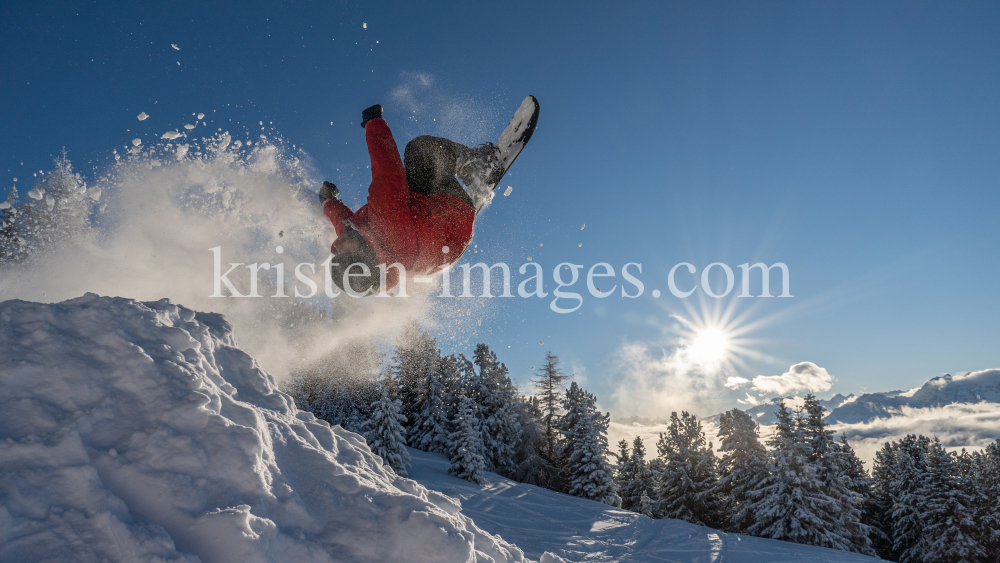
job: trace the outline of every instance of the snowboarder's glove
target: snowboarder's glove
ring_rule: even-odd
[[[340,199],[339,194],[339,190],[332,182],[324,181],[324,182],[319,192],[319,198],[321,205],[325,203],[326,200],[333,199],[339,201]]]
[[[381,118],[383,113],[383,109],[380,104],[376,104],[362,111],[362,121],[361,126],[364,128],[368,121],[373,120],[371,119]]]

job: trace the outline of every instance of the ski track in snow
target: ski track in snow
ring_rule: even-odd
[[[530,559],[540,558],[545,551],[558,555],[569,562],[667,563],[798,563],[806,561],[821,563],[858,563],[879,561],[873,558],[852,553],[728,533],[676,520],[656,520],[591,501],[515,482],[487,472],[488,487],[481,487],[447,474],[448,462],[443,456],[409,449],[413,466],[407,473],[424,486],[460,500],[463,513],[471,517],[480,528],[518,546]]]

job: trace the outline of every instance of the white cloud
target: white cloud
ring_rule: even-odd
[[[832,389],[833,377],[823,368],[811,362],[801,362],[790,367],[788,371],[780,375],[774,376],[757,375],[752,382],[754,390],[763,393],[772,393],[783,395],[798,391],[810,391],[823,392]]]
[[[933,408],[919,408],[902,407],[896,415],[865,423],[832,425],[832,429],[838,433],[845,433],[860,458],[868,462],[873,459],[876,451],[886,442],[898,440],[908,434],[918,434],[930,437],[938,437],[949,450],[964,448],[971,450],[981,449],[1000,437],[1000,404],[983,402],[979,403],[959,403]]]
[[[740,387],[745,384],[750,383],[750,380],[742,377],[736,376],[729,376],[724,386],[731,389],[736,389]]]
[[[645,343],[625,343],[615,352],[614,363],[620,368],[617,377],[618,384],[611,395],[611,406],[616,413],[652,417],[666,417],[671,412],[714,412],[723,407],[726,401],[720,392],[723,376],[721,372],[706,372],[684,360],[683,353],[676,350],[670,353],[662,349],[656,349]]]

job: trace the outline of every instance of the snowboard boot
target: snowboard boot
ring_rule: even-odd
[[[472,206],[477,213],[492,201],[494,189],[506,171],[501,163],[501,151],[492,143],[487,143],[478,147],[469,149],[468,153],[457,159],[455,175],[462,183],[472,202]]]
[[[534,96],[528,95],[522,102],[507,126],[501,134],[496,145],[489,143],[468,151],[465,156],[458,159],[456,175],[463,184],[473,201],[473,206],[477,214],[483,208],[490,203],[494,194],[494,190],[532,136],[536,126],[539,114],[539,104]]]

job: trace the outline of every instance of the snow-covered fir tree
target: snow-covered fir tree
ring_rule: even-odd
[[[54,159],[54,168],[39,179],[28,193],[28,198],[18,206],[18,215],[14,227],[14,234],[19,241],[19,258],[35,257],[82,236],[89,228],[91,214],[94,209],[95,200],[89,196],[86,185],[79,174],[75,173],[64,149],[60,155]]]
[[[821,482],[809,460],[812,449],[806,441],[793,413],[782,403],[777,413],[777,422],[774,432],[768,443],[771,447],[768,478],[750,493],[749,509],[754,515],[754,522],[748,527],[749,534],[773,539],[845,550],[852,550],[853,546],[840,518],[841,503],[825,494]]]
[[[984,464],[987,456],[1000,454],[995,443],[982,452],[957,455],[946,452],[939,440],[915,435],[909,435],[897,441],[884,444],[876,455],[871,488],[873,503],[879,507],[880,531],[892,542],[889,547],[879,534],[873,534],[879,555],[885,559],[907,563],[969,562],[982,563],[995,561],[997,551],[991,543],[997,539],[995,520],[1000,517],[996,501],[998,493]]]
[[[655,485],[657,505],[655,514],[662,518],[673,518],[711,527],[721,527],[725,520],[725,511],[718,485],[717,462],[711,447],[707,442],[701,424],[695,416],[685,411],[679,418],[676,412],[671,413],[670,422],[666,433],[661,433],[657,446],[659,455],[664,465]]]
[[[627,452],[627,444],[624,440],[626,447],[626,459],[620,466],[618,476],[619,496],[621,500],[621,508],[635,512],[643,513],[642,504],[642,499],[645,495],[648,503],[653,502],[649,499],[653,489],[653,479],[647,462],[645,458],[645,447],[641,438],[637,436],[633,441],[631,451]],[[649,508],[652,515],[652,504],[649,504]]]
[[[850,550],[868,555],[875,555],[869,536],[868,526],[861,522],[862,508],[866,500],[864,494],[853,489],[851,480],[848,475],[848,471],[855,470],[850,459],[853,454],[848,445],[846,449],[837,444],[829,427],[825,420],[826,412],[819,400],[810,393],[804,399],[803,416],[798,419],[803,437],[808,448],[808,463],[819,482],[824,495],[841,503],[835,515],[836,521],[830,530],[830,534],[841,534],[852,546]]]
[[[446,388],[446,374],[442,368],[448,368],[440,358],[434,367],[425,378],[419,381],[417,387],[416,401],[413,411],[413,423],[409,435],[410,445],[423,451],[437,453],[446,453],[449,430],[449,409],[447,403],[449,399]]]
[[[652,500],[645,490],[642,495],[636,512],[643,515],[651,518],[655,518],[656,502]]]
[[[573,455],[576,446],[575,442],[568,437],[568,432],[575,428],[582,414],[581,400],[585,400],[581,394],[581,388],[574,381],[566,391],[561,403],[561,407],[564,413],[558,420],[556,430],[560,432],[560,438],[557,442],[557,449],[553,457],[558,461],[563,478],[567,476],[566,463],[569,457]],[[563,482],[560,490],[565,489],[565,482]]]
[[[405,430],[402,424],[405,419],[400,413],[401,403],[398,399],[391,399],[384,381],[380,386],[378,399],[372,403],[369,417],[363,425],[363,434],[372,452],[381,457],[384,465],[389,465],[398,475],[407,476],[406,468],[411,466],[410,457],[406,449]]]
[[[421,382],[427,379],[437,369],[441,356],[434,338],[419,328],[414,322],[405,327],[394,353],[392,369],[394,383],[393,396],[400,400],[402,405],[401,413],[406,419],[406,426],[408,430],[414,427],[418,407],[419,389]]]
[[[514,454],[521,436],[517,407],[517,394],[516,389],[508,374],[506,366],[498,361],[496,354],[485,344],[478,344],[475,350],[473,362],[478,369],[471,383],[471,390],[479,407],[483,433],[484,453],[487,463],[487,469],[505,476],[511,476],[515,470]]]
[[[542,441],[541,413],[537,397],[526,397],[519,392],[516,401],[517,412],[520,434],[514,453],[514,470],[510,477],[519,482],[540,486],[547,487],[554,477],[556,469],[539,455],[537,447]]]
[[[464,358],[460,358],[453,354],[439,358],[438,371],[441,375],[447,418],[451,422],[457,415],[460,398],[465,391],[465,382],[463,378],[466,374],[465,369],[467,363]]]
[[[448,450],[448,457],[451,462],[449,472],[461,478],[483,486],[486,482],[484,474],[486,467],[481,429],[482,425],[479,415],[477,406],[473,398],[462,392],[459,396],[457,415],[451,422],[451,431],[449,435]]]
[[[542,412],[542,441],[537,449],[539,454],[547,461],[558,468],[561,464],[558,458],[559,425],[560,407],[562,402],[563,382],[569,377],[560,370],[558,357],[548,351],[537,379],[532,380],[535,386],[540,408]]]
[[[382,356],[375,348],[370,339],[358,339],[343,343],[335,350],[310,364],[296,368],[285,388],[294,399],[298,408],[311,413],[333,425],[339,425],[353,432],[361,433],[363,424],[369,417],[372,403],[380,397],[379,383],[378,379]]]
[[[727,511],[729,515],[728,529],[735,532],[745,533],[754,519],[753,513],[749,508],[749,492],[755,489],[767,476],[768,454],[766,448],[759,442],[759,426],[747,413],[737,408],[722,414],[720,420],[719,439],[720,437],[719,484],[720,492],[729,504]]]
[[[901,563],[922,563],[924,547],[924,514],[927,509],[926,491],[924,486],[928,479],[927,461],[930,443],[929,439],[922,436],[908,435],[899,441],[893,449],[892,481],[890,485],[893,492],[892,529],[893,551],[897,554]]]
[[[613,454],[615,456],[614,473],[614,481],[620,494],[622,489],[622,485],[631,479],[629,468],[625,466],[630,459],[629,446],[628,440],[623,438],[618,443],[618,451]],[[624,501],[619,493],[619,507],[624,509],[623,505]]]
[[[961,479],[961,485],[972,501],[972,510],[978,542],[986,553],[1000,554],[1000,440],[997,440],[987,446],[983,451],[970,454],[971,460],[970,466]]]
[[[895,457],[893,443],[886,443],[876,452],[872,472],[873,481],[870,490],[869,501],[865,508],[865,520],[871,527],[869,537],[878,556],[886,560],[898,561],[898,553],[894,552],[892,539],[894,522],[892,518],[894,491],[892,486]]]
[[[923,563],[949,563],[972,562],[985,560],[987,554],[976,538],[978,534],[972,515],[972,503],[968,494],[958,485],[958,466],[953,455],[945,450],[936,437],[929,447],[927,453],[927,478],[922,487],[925,499],[924,524],[920,550]]]
[[[618,502],[613,476],[613,471],[607,460],[607,430],[610,420],[610,414],[601,414],[597,409],[595,396],[579,388],[576,382],[572,382],[562,405],[566,413],[561,419],[559,428],[564,438],[560,456],[566,462],[562,469],[565,476],[566,493],[611,505]]]
[[[870,519],[869,505],[872,501],[872,480],[865,468],[863,462],[859,459],[847,440],[846,435],[841,434],[839,441],[832,446],[837,457],[835,459],[843,482],[853,499],[849,496],[845,497],[845,502],[850,499],[853,505],[846,507],[844,519],[857,553],[873,556],[877,554],[872,536],[881,534],[876,522]]]
[[[9,191],[6,200],[0,202],[0,266],[14,261],[18,259],[20,255],[20,241],[16,233],[15,228],[18,216],[18,210],[16,206],[18,201],[18,193],[16,186],[12,186]]]

